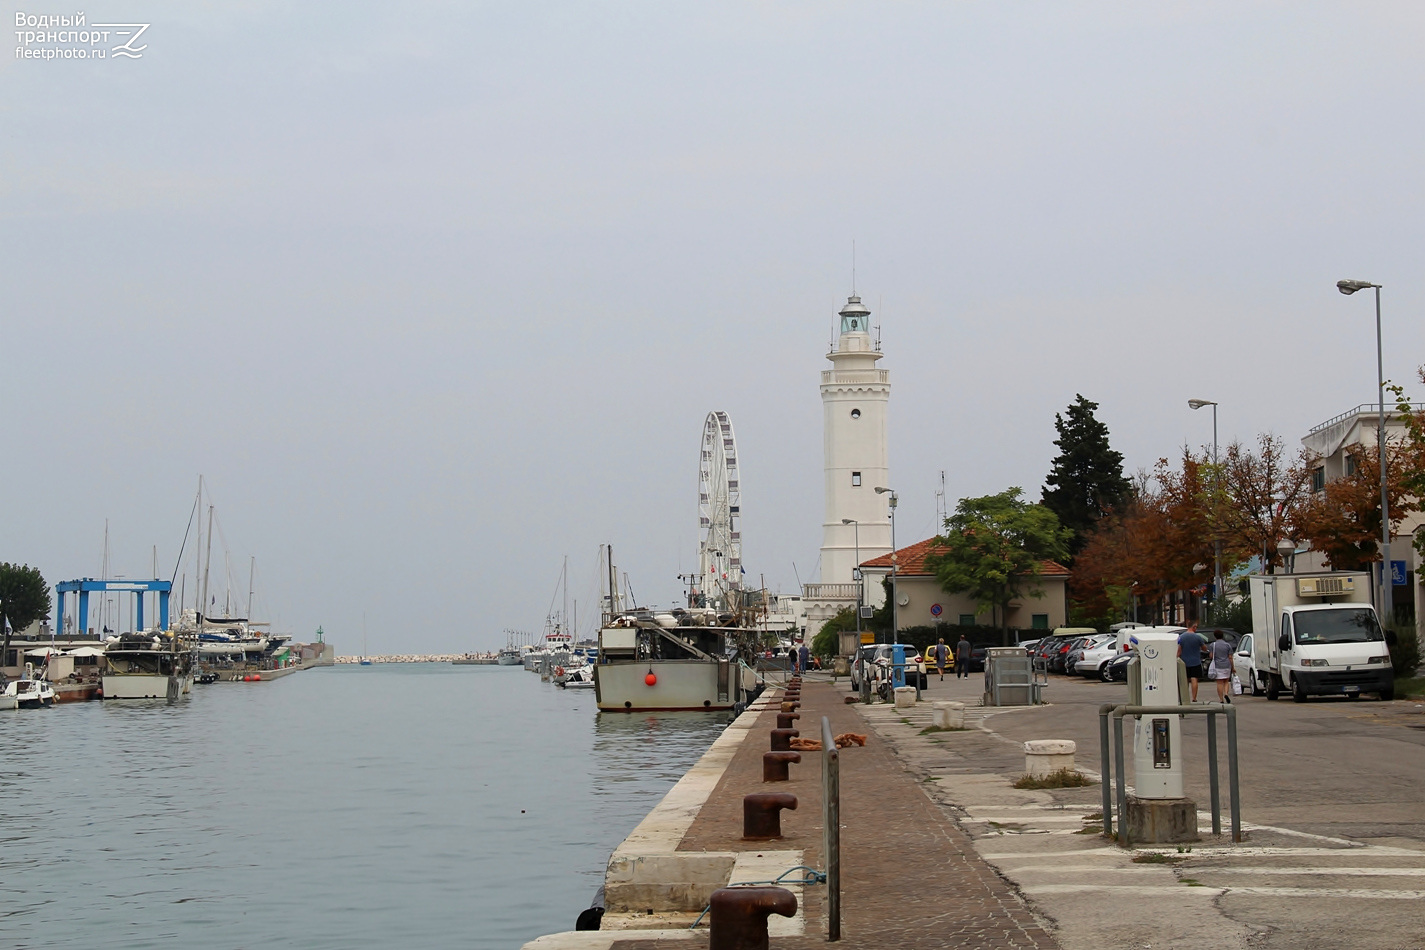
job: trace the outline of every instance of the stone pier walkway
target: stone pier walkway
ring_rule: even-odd
[[[841,753],[842,829],[842,948],[1059,948],[1057,943],[1008,883],[978,856],[968,836],[923,792],[919,784],[853,706],[845,705],[846,689],[810,681],[804,685],[800,727],[803,737],[819,739],[821,716],[828,716],[833,734],[852,732],[868,735],[865,747],[852,746]],[[763,785],[760,765],[777,715],[770,710],[762,714],[679,846],[680,851],[726,851],[801,850],[806,864],[823,869],[819,753],[804,753],[802,763],[791,767],[793,782]],[[798,796],[798,809],[781,813],[784,841],[761,844],[741,841],[743,795],[763,791],[787,791]],[[824,886],[804,888],[802,934],[772,936],[772,948],[825,947]],[[692,941],[639,937],[635,930],[611,944],[617,950],[646,950],[705,944],[705,926]]]

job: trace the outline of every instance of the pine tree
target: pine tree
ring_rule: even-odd
[[[1042,503],[1057,514],[1061,524],[1072,532],[1069,548],[1071,555],[1077,555],[1083,548],[1092,529],[1107,511],[1121,509],[1131,496],[1131,482],[1122,474],[1123,456],[1110,447],[1108,428],[1093,415],[1099,405],[1076,393],[1076,398],[1064,415],[1056,414],[1055,426],[1060,437],[1054,441],[1061,453],[1055,459],[1042,493]]]

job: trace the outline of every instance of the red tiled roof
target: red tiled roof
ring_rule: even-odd
[[[931,538],[897,550],[897,576],[915,575],[928,576],[934,574],[926,566],[927,557],[938,549],[937,538]],[[1067,567],[1052,560],[1046,559],[1041,562],[1040,576],[1069,576],[1071,572]],[[888,570],[891,566],[891,555],[887,554],[864,562],[859,566],[870,569],[883,568]]]

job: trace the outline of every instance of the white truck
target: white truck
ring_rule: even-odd
[[[1283,691],[1290,691],[1295,702],[1305,702],[1310,695],[1346,695],[1377,694],[1383,701],[1394,698],[1393,670],[1384,634],[1370,600],[1369,576],[1362,571],[1309,574],[1250,575],[1249,586],[1253,617],[1254,672],[1269,701],[1277,699]]]

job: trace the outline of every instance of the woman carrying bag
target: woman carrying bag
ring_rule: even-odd
[[[1214,635],[1215,639],[1209,646],[1210,665],[1209,670],[1209,677],[1215,681],[1219,703],[1231,703],[1232,653],[1232,645],[1226,640],[1222,631],[1216,631]]]

